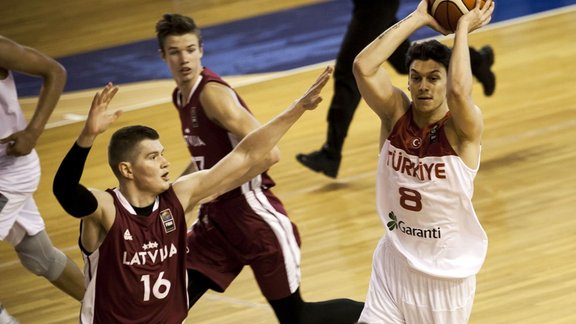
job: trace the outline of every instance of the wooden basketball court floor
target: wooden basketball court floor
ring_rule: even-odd
[[[470,323],[576,323],[576,159],[576,11],[573,6],[532,17],[493,25],[470,36],[473,46],[492,45],[496,53],[497,88],[494,97],[484,97],[478,84],[474,88],[475,100],[483,110],[486,128],[484,137],[481,167],[476,181],[474,201],[477,213],[489,237],[488,257],[478,276],[477,294]],[[278,184],[275,191],[284,202],[291,217],[299,227],[303,240],[302,295],[310,301],[344,297],[363,300],[367,289],[373,249],[384,231],[375,210],[374,192],[379,124],[364,103],[358,109],[347,139],[339,179],[332,180],[304,169],[293,159],[296,153],[317,149],[324,139],[326,110],[332,90],[329,86],[324,92],[326,101],[317,110],[306,114],[279,144],[283,159],[270,170]],[[268,1],[262,0],[228,1],[207,0],[197,1],[98,1],[90,10],[72,0],[60,1],[53,6],[37,0],[12,4],[10,17],[38,19],[24,30],[15,20],[2,23],[3,34],[54,56],[65,55],[151,37],[150,26],[163,11],[193,12],[200,25],[208,25],[304,4],[311,1]],[[80,130],[81,123],[75,122],[87,112],[94,90],[65,94],[37,147],[42,163],[43,174],[36,198],[53,242],[78,263],[83,264],[77,246],[78,221],[64,214],[51,193],[52,178],[57,166]],[[0,301],[23,323],[76,323],[80,304],[24,269],[7,243],[0,245]],[[168,102],[173,83],[161,81],[122,86],[112,106],[127,110],[113,129],[130,124],[147,124],[159,130],[174,176],[188,163],[188,154],[180,137],[176,113]],[[189,313],[188,323],[276,323],[273,313],[260,293],[249,269],[245,269],[224,294],[208,292]],[[322,68],[324,64],[278,74],[229,78],[261,121],[267,121],[301,94]],[[99,138],[92,151],[83,176],[83,184],[101,189],[117,184],[107,166],[105,148],[111,130]],[[56,13],[65,9],[70,16],[67,27],[57,23]],[[26,111],[33,109],[34,98],[24,98],[21,104]],[[95,28],[104,30],[100,39],[94,39],[89,33]],[[396,84],[403,85],[407,77],[394,75]],[[38,16],[26,15],[32,9]]]

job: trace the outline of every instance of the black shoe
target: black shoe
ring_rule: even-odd
[[[474,75],[482,85],[485,96],[490,96],[494,93],[496,84],[496,79],[495,74],[491,71],[491,67],[494,63],[494,53],[492,48],[488,45],[483,47],[478,51],[482,57],[483,61],[482,64],[474,69]]]
[[[325,149],[320,149],[322,150],[312,152],[308,154],[297,154],[296,159],[302,164],[312,170],[316,172],[320,172],[331,178],[336,178],[337,176],[341,160],[341,156],[335,157],[331,157]]]

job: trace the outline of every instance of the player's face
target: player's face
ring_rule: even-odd
[[[445,103],[446,99],[447,75],[446,68],[441,64],[432,60],[415,60],[410,64],[409,79],[408,84],[414,106],[417,111],[425,113],[429,113],[435,111]]]
[[[170,184],[169,179],[169,163],[164,156],[164,148],[159,140],[143,140],[137,145],[133,161],[130,164],[134,182],[137,187],[142,191],[150,192],[155,195],[160,193],[168,189]]]
[[[162,56],[168,65],[174,79],[179,86],[188,83],[194,84],[201,72],[201,60],[203,51],[199,43],[198,37],[192,33],[181,35],[172,35],[165,38],[163,52]]]

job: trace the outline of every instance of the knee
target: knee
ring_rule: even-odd
[[[22,265],[31,272],[39,276],[43,276],[50,281],[54,281],[60,277],[67,263],[67,258],[64,253],[54,247],[51,242],[46,233],[43,231],[33,236],[26,235],[22,240],[15,248]]]

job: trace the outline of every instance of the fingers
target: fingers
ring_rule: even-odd
[[[492,15],[494,11],[495,7],[495,4],[493,0],[488,0],[485,4],[482,9],[483,10],[482,17],[483,21],[487,22],[486,23],[486,24],[492,19]]]
[[[482,0],[477,0],[476,2],[475,9],[479,10],[482,16],[483,17],[487,16],[491,16],[493,12],[494,8],[494,1],[492,0],[486,0],[484,4],[485,5],[481,5]]]
[[[333,72],[333,67],[331,66],[327,66],[320,76],[318,78],[312,88],[319,91],[326,85],[331,76]]]
[[[0,140],[0,144],[4,144],[8,143],[12,141],[13,135],[11,135],[5,138],[1,139]]]
[[[102,95],[102,101],[107,104],[110,102],[118,91],[119,87],[115,86],[110,82],[109,82],[104,89]]]
[[[96,93],[93,99],[92,104],[92,108],[94,109],[99,108],[106,109],[108,105],[118,91],[120,89],[116,86],[114,86],[110,81],[103,89],[102,91]]]

